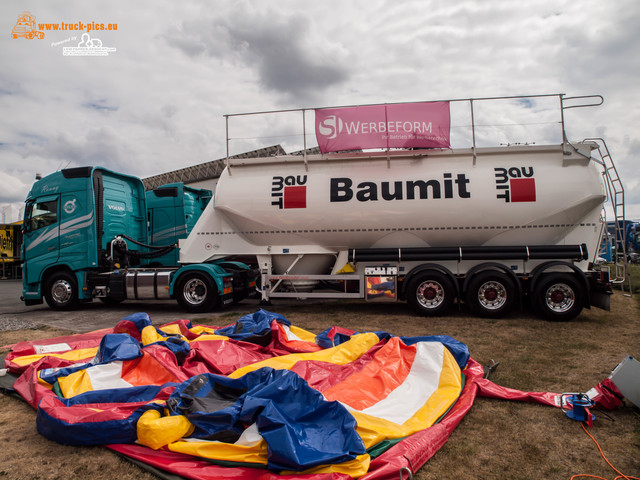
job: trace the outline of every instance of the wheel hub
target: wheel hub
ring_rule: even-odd
[[[546,290],[545,301],[548,308],[555,312],[561,313],[569,311],[574,306],[575,300],[575,295],[570,286],[562,283],[552,285]]]
[[[427,300],[433,300],[437,295],[437,293],[435,289],[431,287],[430,287],[426,289],[425,290],[423,294],[424,296]]]
[[[51,296],[53,300],[57,303],[62,304],[67,303],[72,297],[72,286],[68,281],[64,280],[57,280],[53,285],[51,289]]]
[[[444,288],[440,283],[431,280],[423,282],[419,287],[416,295],[418,300],[421,305],[427,308],[434,308],[439,306],[444,301],[445,297]]]
[[[206,298],[207,292],[207,288],[204,282],[199,279],[195,278],[186,282],[183,289],[184,295],[184,299],[191,304],[196,305],[201,304]]]
[[[492,288],[491,289],[487,289],[484,293],[485,300],[486,299],[490,301],[494,301],[498,296],[498,294],[496,290]]]
[[[507,291],[504,285],[495,281],[488,281],[481,285],[478,291],[478,300],[482,307],[489,310],[496,310],[504,306],[507,301]]]

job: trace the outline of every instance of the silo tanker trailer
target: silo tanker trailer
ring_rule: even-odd
[[[233,257],[254,261],[260,271],[260,294],[265,303],[274,298],[363,298],[369,301],[406,301],[421,315],[443,315],[455,304],[466,304],[474,314],[499,318],[514,307],[531,307],[541,316],[555,320],[569,320],[590,306],[609,309],[610,281],[608,269],[594,265],[603,229],[602,210],[608,191],[619,181],[601,139],[570,143],[564,134],[564,115],[562,119],[562,144],[475,147],[465,148],[449,148],[446,136],[433,123],[420,120],[397,120],[399,113],[384,105],[384,113],[373,120],[354,120],[340,108],[316,112],[316,133],[322,153],[246,159],[228,159],[212,199],[188,238],[180,241],[180,261],[186,264]],[[327,146],[325,135],[335,142],[348,129],[398,140],[377,151],[346,151],[344,142]],[[426,145],[405,140],[411,138],[432,136]],[[562,113],[569,99],[559,94]],[[619,200],[613,209],[620,210]]]

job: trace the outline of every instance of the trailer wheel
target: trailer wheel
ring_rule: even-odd
[[[74,276],[68,272],[57,272],[50,276],[46,281],[44,294],[46,302],[52,309],[61,310],[70,310],[76,307],[78,303],[78,291],[77,282]]]
[[[444,315],[454,300],[455,290],[451,280],[445,275],[436,271],[430,271],[418,274],[410,280],[407,289],[407,300],[417,314],[428,316]]]
[[[466,301],[474,314],[481,316],[493,318],[498,318],[506,314],[513,306],[516,300],[515,295],[516,289],[511,279],[503,273],[496,271],[484,271],[477,274],[471,278],[466,294]]]
[[[203,273],[197,272],[188,272],[181,277],[176,287],[176,298],[181,307],[185,310],[192,313],[197,313],[211,311],[214,307],[218,298],[218,291],[209,277]]]
[[[558,321],[566,321],[571,320],[577,316],[582,310],[584,303],[584,293],[582,288],[573,275],[564,273],[556,273],[546,275],[535,289],[534,296],[534,306],[543,317],[549,320]]]

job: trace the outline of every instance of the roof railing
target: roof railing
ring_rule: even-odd
[[[567,109],[588,107],[601,105],[605,101],[601,95],[578,96],[567,97],[562,93],[550,94],[526,95],[465,98],[427,101],[431,102],[445,102],[454,103],[469,102],[471,139],[474,160],[474,164],[476,159],[477,138],[476,133],[477,127],[476,123],[475,106],[478,102],[506,100],[526,100],[557,97],[559,103],[561,131],[563,142],[567,142],[564,113]],[[307,147],[307,139],[306,112],[331,108],[345,108],[367,106],[397,105],[404,103],[424,103],[422,102],[401,102],[352,105],[345,105],[326,107],[272,110],[240,113],[225,114],[226,142],[226,151],[227,167],[230,156],[230,134],[229,121],[231,117],[250,116],[295,112],[302,112],[302,119],[303,153],[305,168],[308,168],[306,155]],[[577,100],[583,100],[587,103],[570,104]]]

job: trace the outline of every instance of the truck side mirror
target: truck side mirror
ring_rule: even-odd
[[[31,230],[31,217],[33,206],[33,205],[32,201],[28,201],[25,206],[25,211],[22,224],[21,226],[21,230],[23,233],[28,232]]]

